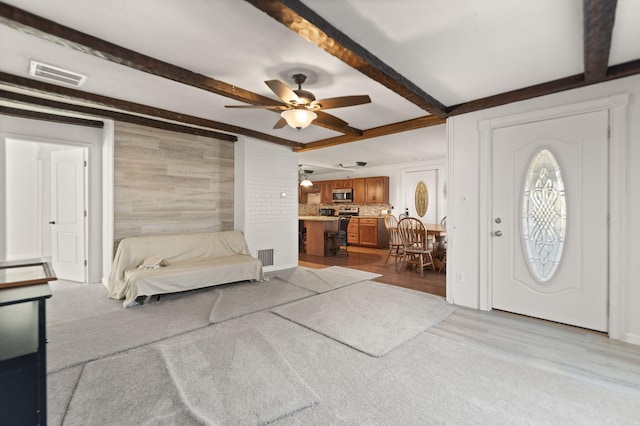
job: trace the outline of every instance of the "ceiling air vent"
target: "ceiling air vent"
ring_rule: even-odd
[[[30,65],[30,75],[43,79],[68,84],[74,86],[82,86],[88,77],[83,75],[51,65],[31,60]]]

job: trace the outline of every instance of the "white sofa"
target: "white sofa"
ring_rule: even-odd
[[[132,237],[123,239],[117,249],[109,279],[108,296],[114,299],[124,299],[123,307],[135,306],[137,297],[170,293],[247,280],[265,280],[261,262],[250,255],[247,244],[242,233],[238,231],[222,231],[220,232],[197,233]],[[138,269],[147,258],[161,258],[166,265],[155,269]]]

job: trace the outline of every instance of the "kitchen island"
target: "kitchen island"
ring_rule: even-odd
[[[326,256],[325,235],[326,231],[338,232],[338,222],[339,218],[336,216],[299,216],[299,220],[301,223],[306,235],[306,253],[311,255]]]

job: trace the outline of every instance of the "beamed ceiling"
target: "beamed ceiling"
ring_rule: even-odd
[[[237,134],[285,146],[301,152],[392,135],[399,141],[419,129],[440,125],[449,117],[640,73],[639,1],[631,0],[541,0],[536,2],[507,0],[397,0],[279,0],[192,0],[136,1],[26,0],[0,3],[0,107],[3,114],[96,126],[96,118],[105,118],[236,141]],[[329,110],[332,115],[350,123],[344,128],[327,119],[300,131],[290,128],[272,129],[279,117],[272,111],[256,109],[227,109],[225,105],[272,105],[276,97],[263,82],[278,78],[294,89],[291,76],[298,71],[309,75],[303,88],[314,92],[318,98],[370,94],[372,103]],[[86,84],[77,88],[36,79],[28,73],[31,58],[89,76]]]

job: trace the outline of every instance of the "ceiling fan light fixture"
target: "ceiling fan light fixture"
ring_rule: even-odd
[[[311,111],[304,109],[290,109],[282,112],[281,117],[285,119],[288,125],[299,130],[308,127],[311,123],[311,122],[317,118],[317,114]]]

